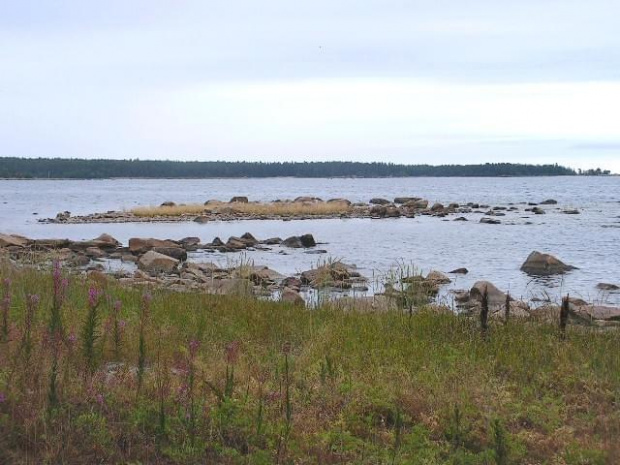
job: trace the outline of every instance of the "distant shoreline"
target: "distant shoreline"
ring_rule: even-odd
[[[215,179],[219,178],[242,179],[267,178],[331,178],[336,179],[385,178],[460,177],[534,177],[557,176],[598,175],[610,175],[609,171],[598,168],[582,171],[554,164],[538,165],[506,163],[495,163],[456,165],[400,164],[377,162],[345,162],[341,161],[301,162],[269,162],[185,161],[80,159],[0,157],[0,179],[141,179]]]

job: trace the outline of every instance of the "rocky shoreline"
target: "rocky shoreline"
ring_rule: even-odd
[[[139,215],[131,211],[111,211],[74,216],[68,211],[60,212],[53,218],[44,218],[37,220],[42,223],[57,224],[114,223],[190,222],[205,223],[215,221],[266,220],[291,220],[367,218],[377,219],[392,218],[413,218],[420,215],[441,218],[458,215],[473,214],[481,215],[480,223],[489,224],[501,224],[501,218],[510,213],[520,213],[530,215],[543,215],[550,208],[560,213],[572,215],[581,213],[578,209],[557,207],[557,200],[548,199],[539,203],[527,202],[515,204],[492,206],[470,202],[466,204],[451,203],[447,205],[439,203],[431,203],[427,200],[419,197],[397,197],[392,200],[384,198],[372,198],[367,203],[363,202],[354,203],[347,199],[336,198],[325,201],[317,197],[299,197],[293,200],[276,200],[267,205],[293,205],[299,207],[299,212],[294,214],[270,213],[255,213],[239,206],[265,206],[260,202],[250,202],[246,196],[236,196],[226,203],[209,199],[198,212],[181,213],[184,205],[169,201],[162,203],[160,207],[179,208],[181,212],[146,215]],[[347,205],[342,211],[304,213],[304,208],[309,209],[313,206],[335,204]],[[465,217],[459,216],[454,221],[469,221]]]
[[[550,302],[518,302],[488,281],[478,281],[468,290],[451,290],[455,306],[447,307],[434,303],[436,295],[453,280],[448,275],[468,274],[467,268],[456,269],[447,274],[433,270],[426,275],[404,275],[383,284],[382,292],[369,296],[354,296],[368,291],[368,279],[360,274],[354,266],[337,261],[327,261],[313,268],[292,276],[282,275],[269,267],[240,262],[234,266],[224,267],[212,262],[194,262],[187,255],[197,251],[214,252],[238,252],[246,250],[270,250],[274,247],[307,249],[312,252],[320,251],[312,234],[297,236],[259,240],[248,232],[238,237],[232,236],[225,242],[218,238],[203,244],[198,237],[187,237],[180,240],[145,238],[131,238],[126,246],[107,233],[89,241],[73,241],[66,239],[29,239],[22,236],[0,234],[0,257],[5,256],[13,266],[47,266],[54,260],[59,260],[67,267],[81,273],[99,276],[103,279],[115,279],[121,284],[131,286],[150,286],[180,292],[190,291],[214,294],[236,294],[280,300],[300,305],[307,305],[303,295],[313,291],[324,291],[329,295],[346,293],[344,297],[333,300],[332,305],[343,310],[382,311],[393,309],[412,311],[421,307],[430,307],[436,311],[455,312],[475,316],[479,314],[485,294],[491,318],[505,318],[507,305],[512,318],[527,318],[554,321],[559,318],[560,306]],[[572,297],[569,301],[571,322],[601,326],[620,326],[620,308],[593,304]],[[534,276],[547,276],[569,272],[575,268],[550,255],[534,251],[527,258],[521,267],[521,271]],[[600,282],[598,289],[607,292],[619,292],[620,286]],[[132,269],[112,271],[107,265],[113,262],[129,264]]]

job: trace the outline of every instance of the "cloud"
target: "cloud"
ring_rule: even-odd
[[[561,0],[506,2],[479,0],[434,2],[394,0],[289,2],[283,1],[178,2],[155,0],[93,2],[25,0],[4,5],[0,20],[0,133],[4,155],[130,156],[179,158],[216,157],[231,159],[269,157],[307,158],[314,157],[361,159],[391,155],[402,161],[415,155],[415,162],[454,162],[461,152],[488,162],[507,156],[532,159],[554,157],[560,162],[577,163],[576,153],[594,163],[603,156],[597,145],[618,141],[620,45],[617,23],[620,6],[616,1],[568,2]]]

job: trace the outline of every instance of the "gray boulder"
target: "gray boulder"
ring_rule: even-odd
[[[179,263],[179,260],[154,251],[149,251],[140,257],[137,263],[139,269],[144,271],[153,273],[160,272],[165,272],[169,273],[175,271]]]
[[[521,267],[521,271],[531,275],[546,276],[557,274],[562,274],[577,268],[566,264],[550,254],[541,253],[537,251],[533,251],[528,257]]]

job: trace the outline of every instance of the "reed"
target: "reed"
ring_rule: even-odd
[[[283,201],[281,202],[258,202],[240,203],[211,202],[207,205],[193,204],[166,206],[155,206],[137,207],[130,210],[133,215],[140,217],[146,217],[167,216],[174,217],[196,215],[201,215],[208,212],[215,213],[229,213],[245,215],[294,217],[299,216],[316,216],[345,214],[353,210],[349,203],[341,202],[295,202]]]

